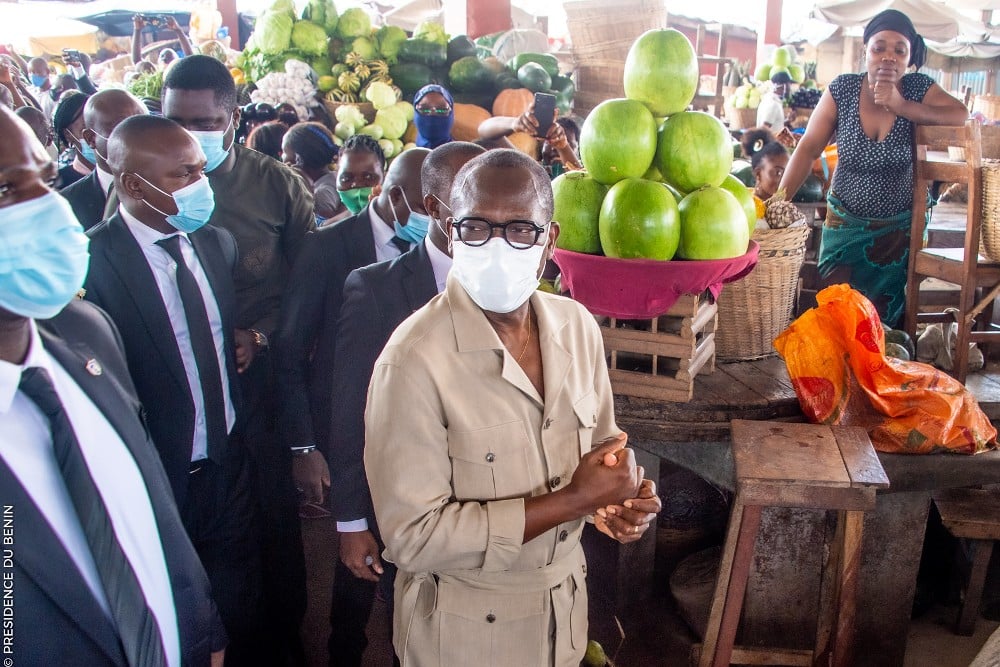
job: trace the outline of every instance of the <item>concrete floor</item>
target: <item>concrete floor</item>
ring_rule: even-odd
[[[652,601],[630,611],[620,620],[625,636],[615,659],[617,667],[679,667],[688,665],[688,650],[694,637],[676,613],[669,595],[657,595]],[[309,581],[309,606],[303,628],[303,636],[310,667],[321,667],[327,664],[326,640],[334,565],[337,554],[337,542],[334,522],[328,518],[302,521]],[[1000,624],[980,618],[973,637],[958,637],[950,631],[956,612],[956,608],[939,606],[933,608],[911,624],[904,667],[966,667],[988,637]],[[388,667],[392,662],[383,605],[377,603],[368,627],[370,643],[363,667]],[[612,656],[619,641],[614,614],[591,607],[591,636],[599,640]],[[592,570],[590,577],[601,576]]]

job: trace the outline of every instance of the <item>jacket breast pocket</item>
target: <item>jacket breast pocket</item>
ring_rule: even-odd
[[[453,431],[448,434],[448,447],[452,465],[452,485],[456,500],[488,500],[514,498],[531,495],[531,478],[528,471],[527,447],[529,441],[522,422],[518,420],[471,431]]]
[[[467,667],[471,665],[490,665],[496,667],[524,667],[549,664],[551,610],[547,591],[513,594],[473,589],[458,584],[439,582],[436,612],[439,616],[439,637],[440,667]]]
[[[595,392],[590,392],[574,402],[573,409],[577,419],[578,434],[580,451],[581,457],[589,452],[593,445],[593,436],[597,423],[597,398]]]

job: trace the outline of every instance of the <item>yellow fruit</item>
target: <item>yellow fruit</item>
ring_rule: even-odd
[[[753,198],[755,206],[757,219],[764,219],[766,212],[766,205],[764,201],[760,198],[754,194]]]

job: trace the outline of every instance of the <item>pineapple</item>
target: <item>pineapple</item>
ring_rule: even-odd
[[[785,228],[804,217],[794,204],[786,199],[786,193],[784,189],[780,189],[770,198],[766,202],[765,220],[772,229]]]

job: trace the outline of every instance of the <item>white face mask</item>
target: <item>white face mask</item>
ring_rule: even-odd
[[[502,238],[496,236],[483,245],[475,247],[456,240],[452,243],[453,260],[451,272],[476,304],[485,310],[498,313],[510,313],[528,300],[539,283],[539,270],[546,245],[535,245],[525,249],[515,249]]]

